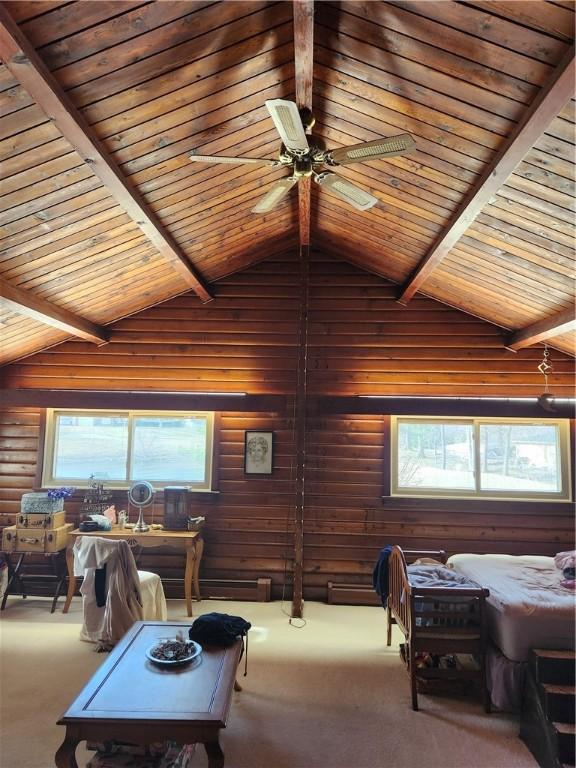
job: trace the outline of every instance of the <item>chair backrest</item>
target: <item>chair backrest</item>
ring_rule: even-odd
[[[139,576],[133,554],[126,541],[94,536],[78,537],[74,545],[75,575],[85,575],[81,591],[84,599],[84,621],[86,629],[85,634],[98,641],[102,647],[113,646],[137,620],[143,617]],[[98,570],[106,567],[105,580],[98,580]],[[104,600],[97,600],[96,588],[102,589]]]
[[[74,571],[76,576],[82,576],[87,568],[101,568],[108,564],[115,566],[120,558],[136,567],[135,561],[131,549],[126,541],[90,535],[77,537],[73,548],[74,556]]]

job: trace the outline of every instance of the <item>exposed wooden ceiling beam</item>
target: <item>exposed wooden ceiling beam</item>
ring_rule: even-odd
[[[573,306],[550,317],[537,322],[516,331],[509,336],[505,345],[507,348],[515,351],[549,339],[572,330],[576,329],[576,307]]]
[[[508,139],[484,172],[465,199],[401,289],[398,300],[401,304],[407,304],[429,276],[465,232],[490,199],[501,187],[534,144],[565,105],[574,95],[575,82],[574,67],[575,48],[573,44],[566,52],[546,86],[542,88]]]
[[[14,311],[32,318],[44,324],[57,328],[75,336],[82,338],[100,345],[107,343],[109,339],[109,332],[105,327],[94,324],[27,291],[12,285],[0,277],[0,301]]]
[[[195,291],[204,303],[213,298],[201,276],[193,267],[184,253],[135,189],[131,187],[83,116],[77,109],[11,17],[4,4],[0,3],[0,57],[8,69],[44,112],[107,188],[113,197],[142,230],[162,255],[171,263],[191,289]]]
[[[294,42],[296,103],[300,109],[305,108],[312,109],[313,50],[314,8],[314,0],[293,0],[294,18]],[[298,185],[299,207],[299,229],[301,246],[310,246],[310,220],[311,178],[301,178]]]

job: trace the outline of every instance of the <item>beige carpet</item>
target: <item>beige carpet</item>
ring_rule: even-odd
[[[248,678],[239,678],[245,690],[234,695],[228,726],[221,738],[228,768],[535,768],[536,763],[517,735],[518,723],[513,717],[500,714],[485,715],[479,699],[420,696],[420,713],[410,709],[408,678],[398,655],[397,642],[389,650],[385,645],[385,612],[379,608],[335,606],[307,602],[303,629],[291,625],[280,603],[250,603],[206,601],[194,606],[196,614],[214,610],[243,616],[251,622]],[[65,733],[55,722],[105,657],[77,639],[81,621],[81,601],[76,597],[68,614],[49,613],[49,600],[10,598],[0,620],[1,664],[1,768],[48,768],[54,765],[53,756]],[[183,601],[169,601],[169,619],[186,619]],[[207,761],[203,748],[196,749],[193,768],[205,768]],[[78,765],[84,768],[87,754],[82,745],[77,749]]]

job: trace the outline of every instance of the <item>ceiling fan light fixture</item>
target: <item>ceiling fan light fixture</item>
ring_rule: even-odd
[[[332,173],[326,172],[316,176],[315,179],[319,185],[327,189],[340,198],[358,210],[366,210],[372,207],[378,202],[377,198],[346,180]]]

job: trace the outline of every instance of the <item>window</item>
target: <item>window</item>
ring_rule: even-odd
[[[413,417],[392,417],[392,496],[408,496],[546,500],[567,501],[571,492],[568,420],[544,420],[476,418]]]
[[[211,490],[214,413],[185,413],[129,411],[108,412],[100,411],[75,411],[63,410],[47,410],[47,420],[42,483],[44,487],[65,485],[86,486],[91,475],[109,487],[126,488],[135,480],[148,480],[157,486],[183,484],[199,490]]]

